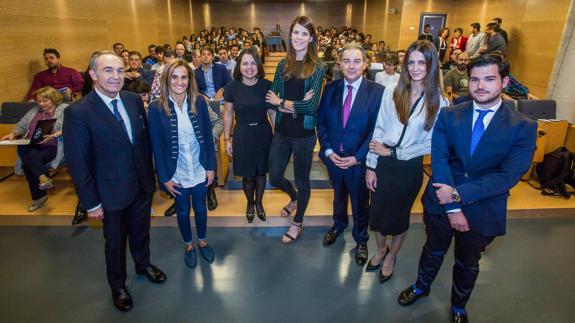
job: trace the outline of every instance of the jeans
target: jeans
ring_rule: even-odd
[[[276,133],[273,138],[270,149],[269,175],[271,184],[289,195],[292,201],[297,201],[297,211],[293,221],[297,223],[302,223],[305,211],[309,201],[311,190],[309,177],[311,169],[314,148],[316,143],[316,134],[305,138],[289,138]],[[294,174],[297,192],[290,181],[285,178],[284,173],[293,152],[293,162]]]
[[[183,239],[186,244],[192,244],[192,235],[190,221],[190,208],[192,205],[194,212],[194,216],[197,234],[199,240],[203,240],[206,238],[207,218],[206,195],[207,192],[206,181],[190,188],[176,188],[180,195],[175,195],[175,199],[178,224]]]

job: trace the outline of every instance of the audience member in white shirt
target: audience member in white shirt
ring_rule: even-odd
[[[384,71],[377,73],[375,77],[375,81],[380,84],[386,87],[399,81],[400,74],[395,71],[399,64],[399,60],[397,54],[390,54],[385,57],[383,64],[384,66]]]

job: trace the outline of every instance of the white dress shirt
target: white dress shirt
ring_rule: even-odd
[[[348,85],[352,85],[352,95],[350,109],[350,114],[358,91],[360,87],[363,80],[363,76],[357,80],[352,83],[350,83],[346,80],[344,78],[344,89],[342,99],[342,108],[345,103],[345,100],[348,94]],[[324,153],[327,158],[331,153],[335,152],[331,149],[326,149],[325,153]]]
[[[118,110],[123,120],[126,127],[127,132],[129,139],[133,144],[133,137],[131,125],[129,117],[125,107],[118,93],[115,98],[111,98],[101,93],[95,86],[95,90],[98,95],[103,101],[110,110],[113,115],[114,113],[114,108],[111,102],[115,99],[117,100],[117,104]]]
[[[184,188],[190,188],[202,183],[206,180],[206,171],[199,162],[200,156],[200,145],[196,137],[195,132],[187,111],[188,103],[188,98],[186,97],[181,108],[170,98],[170,100],[174,105],[177,117],[178,139],[178,154],[176,170],[171,181],[181,185]]]
[[[408,125],[404,136],[400,146],[396,148],[396,155],[398,160],[409,160],[430,153],[433,128],[426,132],[424,127],[426,116],[426,112],[424,108],[424,97],[419,102],[408,121]],[[385,88],[373,135],[372,140],[391,147],[396,145],[399,140],[404,127],[398,118],[393,98],[393,93],[397,84],[393,84]],[[367,156],[366,163],[367,167],[375,169],[377,166],[378,155],[370,151]],[[440,102],[440,109],[449,106],[449,102],[445,97],[441,97]]]

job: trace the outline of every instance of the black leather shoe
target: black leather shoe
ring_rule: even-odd
[[[167,278],[165,274],[159,269],[153,265],[149,265],[146,269],[139,271],[135,272],[139,275],[145,275],[148,279],[149,280],[154,283],[161,283],[165,282]]]
[[[176,204],[174,201],[166,210],[164,214],[164,216],[174,216],[172,215],[176,214]]]
[[[363,244],[359,244],[356,246],[355,255],[355,260],[358,265],[363,266],[367,261],[368,256],[368,252],[367,243],[361,243]]]
[[[402,291],[398,297],[398,303],[403,306],[407,306],[412,304],[418,299],[422,297],[428,296],[431,290],[427,290],[420,294],[417,294],[413,286],[409,286],[409,287]]]
[[[332,228],[324,235],[323,241],[323,245],[326,246],[332,245],[337,239],[338,236],[340,235],[342,231],[340,230],[336,230]]]
[[[86,220],[87,218],[87,211],[83,210],[80,206],[81,205],[77,205],[75,212],[74,219],[73,217],[72,225],[76,225]]]
[[[215,184],[211,184],[208,188],[207,193],[207,209],[211,211],[215,210],[217,208],[218,204],[218,203],[215,191]]]
[[[380,268],[380,267],[383,263],[385,259],[385,258],[389,252],[389,247],[387,247],[386,252],[384,256],[380,261],[381,262],[377,264],[373,264],[372,259],[373,261],[373,256],[369,261],[366,266],[365,271],[367,272],[374,271]]]
[[[387,275],[384,275],[380,269],[379,274],[379,283],[382,284],[386,281],[390,279],[392,276],[394,271],[395,265],[397,262],[397,256],[396,259],[395,259],[391,274]],[[383,261],[382,262],[383,264]]]
[[[113,300],[115,307],[121,311],[126,312],[132,309],[133,305],[133,302],[131,296],[128,291],[127,288],[123,287],[119,289],[112,292]]]
[[[456,313],[452,312],[451,317],[451,321],[454,323],[468,323],[469,321],[467,315],[465,314]]]
[[[262,205],[260,205],[256,204],[256,212],[257,216],[261,221],[265,222],[266,220],[266,214],[264,209]]]

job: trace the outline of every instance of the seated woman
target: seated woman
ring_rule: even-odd
[[[50,135],[45,136],[43,140],[35,145],[24,145],[18,146],[18,154],[23,163],[24,173],[28,181],[32,202],[27,211],[32,212],[42,207],[45,203],[47,199],[47,190],[55,186],[47,174],[50,167],[57,167],[62,156],[62,147],[59,142],[58,138],[62,136],[63,113],[68,104],[63,102],[64,96],[57,90],[49,86],[41,88],[34,92],[38,105],[34,107],[24,115],[20,121],[16,124],[12,132],[2,137],[2,140],[13,140],[19,137],[30,138],[39,120],[56,119],[57,120]]]

